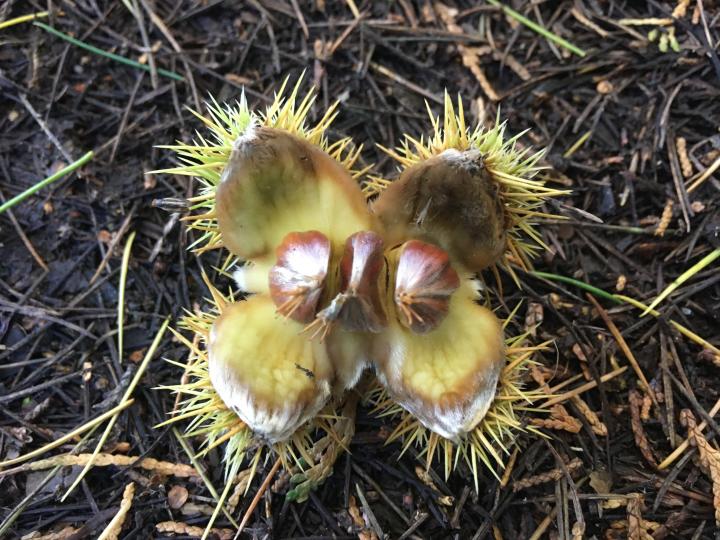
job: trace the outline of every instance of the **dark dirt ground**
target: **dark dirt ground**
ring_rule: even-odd
[[[97,156],[81,169],[0,216],[0,458],[11,458],[45,444],[114,406],[166,315],[176,318],[207,294],[200,273],[217,263],[213,254],[199,261],[185,249],[191,240],[175,217],[150,206],[155,198],[189,196],[196,187],[182,177],[142,173],[174,164],[170,154],[153,146],[189,139],[200,124],[185,110],[212,94],[222,101],[238,97],[243,84],[253,104],[263,105],[285,76],[305,76],[320,87],[316,114],[335,98],[343,101],[333,135],[350,135],[365,146],[363,160],[390,174],[394,164],[374,146],[428,131],[424,99],[437,111],[443,89],[463,95],[470,119],[493,118],[499,106],[512,134],[531,127],[523,142],[546,147],[551,183],[574,191],[551,209],[570,217],[564,224],[548,223],[541,230],[554,251],[537,262],[537,269],[577,279],[613,293],[624,278],[624,293],[646,302],[695,262],[720,245],[720,172],[689,193],[683,167],[696,177],[720,158],[720,10],[715,0],[692,0],[686,14],[668,26],[632,25],[621,19],[670,18],[676,2],[600,2],[595,0],[512,2],[519,11],[588,52],[581,59],[483,3],[459,3],[453,22],[441,19],[442,6],[424,1],[356,2],[362,18],[357,22],[347,2],[273,0],[250,2],[142,0],[127,2],[141,14],[138,20],[122,2],[86,0],[51,2],[5,0],[0,6],[0,21],[49,8],[53,13],[44,22],[99,48],[138,60],[150,48],[155,66],[179,73],[182,81],[136,69],[80,49],[27,22],[0,31],[0,194],[7,199],[92,149]],[[582,396],[607,426],[608,436],[597,435],[574,402],[568,412],[583,422],[579,433],[548,429],[548,442],[526,436],[506,487],[485,472],[477,495],[465,468],[431,488],[418,478],[411,453],[398,460],[399,446],[381,444],[388,426],[361,414],[351,456],[341,458],[332,477],[304,504],[284,504],[281,486],[269,491],[250,519],[245,538],[370,538],[381,531],[389,538],[568,538],[584,524],[586,538],[716,538],[711,479],[693,448],[664,471],[654,467],[688,436],[678,419],[686,407],[700,421],[720,398],[720,359],[679,334],[667,321],[673,319],[720,346],[720,273],[716,265],[697,274],[661,306],[662,318],[639,318],[639,310],[599,299],[633,352],[661,402],[641,421],[638,400],[647,399],[632,369]],[[72,527],[56,538],[95,538],[117,512],[125,484],[135,480],[136,496],[121,538],[164,538],[154,525],[165,520],[204,526],[212,499],[202,483],[126,467],[96,467],[65,502],[59,500],[78,468],[62,468],[43,486],[47,471],[0,476],[0,518],[10,539]],[[525,299],[524,312],[544,318],[535,340],[555,338],[558,351],[541,358],[556,373],[553,385],[579,373],[590,381],[629,362],[583,290],[521,273],[522,290],[506,281],[506,304]],[[156,358],[134,393],[137,402],[121,416],[103,450],[186,464],[187,458],[171,430],[152,430],[173,407],[173,396],[151,389],[178,380],[181,370]],[[122,247],[131,231],[137,232],[127,279],[126,354],[132,361],[120,363],[116,343],[116,315]],[[349,512],[358,485],[368,504],[358,506],[368,524],[365,532],[353,527]],[[163,357],[183,359],[183,347],[168,334],[159,348]],[[217,451],[205,463],[214,485],[223,485]],[[168,506],[171,486],[190,497],[181,510]],[[668,200],[673,204],[665,236],[654,235]],[[672,28],[680,50],[660,50]],[[463,64],[460,47],[477,59],[475,73]],[[261,479],[235,512],[242,517]],[[89,281],[111,249],[109,259],[92,286]],[[705,432],[711,440],[720,430],[714,421]],[[449,507],[439,503],[440,495],[453,497]],[[49,454],[69,451],[78,440]],[[709,464],[720,474],[720,459]],[[216,526],[229,527],[222,514]],[[481,88],[478,69],[488,80]]]

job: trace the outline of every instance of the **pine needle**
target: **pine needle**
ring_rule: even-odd
[[[47,18],[49,14],[48,10],[31,14],[20,16],[10,19],[6,21],[0,22],[0,30],[19,24],[26,22],[32,21],[41,18]]]
[[[18,204],[36,193],[43,188],[60,179],[81,167],[94,157],[94,152],[89,151],[80,158],[67,166],[41,181],[11,199],[0,205],[0,214]]]
[[[147,368],[151,359],[153,358],[167,329],[170,319],[167,317],[161,326],[139,367],[120,401],[121,404],[130,400],[132,394]],[[119,412],[112,416],[98,442],[91,458],[85,465],[83,469],[61,499],[62,502],[67,498],[82,480],[89,470],[93,465],[94,457],[98,455],[109,435],[119,416]]]
[[[142,64],[123,56],[103,50],[99,48],[86,43],[62,32],[46,24],[39,22],[35,22],[34,25],[39,27],[48,32],[74,45],[93,53],[116,61],[123,64],[139,69],[150,72],[152,68],[148,65]],[[157,73],[166,77],[179,81],[185,81],[184,77],[174,72],[163,69],[157,69]]]
[[[587,53],[582,49],[574,45],[568,41],[560,37],[514,10],[502,4],[497,0],[487,0],[489,4],[500,8],[510,17],[551,41],[565,48],[575,54],[581,57],[585,57]]]
[[[117,327],[118,339],[118,360],[120,364],[123,361],[124,343],[124,328],[125,306],[125,293],[130,254],[132,246],[136,234],[134,230],[129,236],[124,247],[122,259],[120,276],[118,300]]]
[[[549,280],[561,282],[573,285],[591,293],[596,296],[610,301],[617,304],[622,304],[623,302],[616,296],[592,285],[569,277],[545,272],[533,271],[529,274]]]
[[[684,283],[713,262],[720,257],[720,248],[717,248],[680,275],[675,281],[662,291],[662,292],[645,310],[641,315],[642,318],[656,307],[666,298]]]
[[[104,413],[96,418],[89,421],[61,437],[33,451],[27,453],[16,458],[0,462],[0,468],[4,468],[9,466],[18,464],[43,454],[72,440],[84,432],[94,428],[101,423],[117,414],[130,406],[134,403],[134,399],[132,399],[122,402],[117,406]],[[0,471],[0,477],[6,472]]]

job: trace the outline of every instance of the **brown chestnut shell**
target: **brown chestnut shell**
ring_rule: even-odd
[[[401,246],[395,276],[394,300],[399,320],[405,327],[418,334],[424,334],[437,328],[447,315],[451,296],[458,288],[461,282],[457,273],[452,267],[447,252],[437,246],[417,240],[410,240]]]
[[[315,318],[317,307],[324,290],[331,256],[331,247],[329,239],[319,231],[290,232],[276,249],[276,263],[269,271],[269,292],[277,308],[277,313],[301,323],[307,324]]]

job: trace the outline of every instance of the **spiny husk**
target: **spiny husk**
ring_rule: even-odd
[[[497,470],[505,468],[505,460],[503,456],[508,455],[521,433],[530,432],[542,436],[541,432],[524,422],[523,415],[537,411],[537,405],[551,396],[538,389],[528,390],[524,388],[525,374],[536,352],[546,348],[547,343],[535,346],[526,345],[527,336],[523,334],[506,340],[506,364],[501,373],[495,397],[487,413],[477,426],[458,441],[447,439],[423,426],[418,419],[392,400],[385,389],[378,385],[369,393],[369,400],[374,406],[373,414],[380,417],[392,417],[398,421],[397,426],[387,439],[387,443],[402,442],[401,456],[413,445],[420,450],[420,455],[425,457],[425,464],[428,470],[436,458],[443,464],[446,480],[462,458],[468,466],[473,476],[477,491],[479,483],[479,462],[498,479]]]
[[[474,128],[467,128],[462,102],[458,96],[457,111],[447,91],[445,96],[443,119],[434,115],[428,106],[428,111],[433,129],[429,137],[416,138],[406,135],[400,147],[395,149],[381,148],[393,158],[405,169],[448,150],[478,150],[482,156],[484,165],[498,185],[505,214],[505,225],[508,233],[507,248],[501,262],[506,266],[510,259],[526,269],[530,268],[530,259],[547,246],[535,228],[534,220],[538,218],[558,218],[539,209],[548,198],[564,195],[569,191],[547,187],[544,180],[537,178],[538,173],[546,168],[539,164],[544,151],[533,152],[528,148],[522,149],[516,144],[525,131],[509,138],[506,133],[506,122],[500,122],[498,115],[493,126],[487,129],[479,125]],[[392,181],[379,177],[372,177],[365,183],[364,191],[368,197],[380,194]]]
[[[210,329],[225,304],[233,301],[232,296],[224,296],[205,279],[212,295],[210,311],[189,313],[179,321],[179,329],[190,332],[193,337],[189,339],[179,332],[174,331],[176,336],[189,350],[187,364],[169,361],[185,369],[186,373],[179,384],[160,387],[181,395],[179,411],[161,426],[187,420],[186,437],[202,437],[203,449],[198,453],[198,457],[225,443],[224,459],[227,481],[231,482],[243,463],[249,462],[253,473],[262,459],[274,454],[280,459],[285,470],[295,473],[295,483],[305,487],[305,491],[295,492],[295,498],[300,498],[329,475],[336,457],[347,447],[354,432],[354,420],[342,414],[354,415],[354,409],[346,403],[340,414],[329,404],[312,420],[297,430],[288,440],[271,444],[259,437],[232,411],[222,401],[212,385],[209,376],[207,346]]]
[[[331,105],[319,120],[312,125],[309,121],[310,112],[316,98],[316,90],[312,88],[302,96],[300,90],[302,80],[301,76],[290,93],[285,95],[288,79],[286,78],[270,105],[263,111],[257,112],[250,109],[244,92],[234,106],[230,104],[221,105],[211,95],[206,114],[190,110],[208,129],[205,133],[197,132],[194,140],[190,143],[179,142],[174,145],[163,145],[158,147],[175,151],[180,166],[154,171],[154,173],[178,174],[196,178],[200,185],[197,196],[190,199],[192,213],[184,218],[190,228],[201,232],[200,237],[190,246],[198,253],[219,248],[223,246],[215,212],[215,192],[233,147],[233,143],[251,125],[280,129],[307,141],[328,154],[347,170],[353,179],[358,179],[367,169],[356,170],[355,166],[362,150],[361,146],[356,148],[350,138],[343,138],[331,143],[326,134],[329,127],[337,116],[337,102]]]

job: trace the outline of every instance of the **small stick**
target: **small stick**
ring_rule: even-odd
[[[282,462],[281,458],[278,458],[261,485],[242,519],[235,537],[238,538],[241,533],[248,522],[252,514],[259,503],[262,496],[269,486],[274,476],[280,467]]]
[[[607,313],[592,295],[585,294],[594,306],[603,320],[628,360],[656,406],[658,406],[658,402],[654,391],[651,387],[637,361],[619,330]]]
[[[19,236],[27,249],[38,264],[40,266],[48,273],[49,268],[45,262],[35,249],[33,245],[19,224],[12,211],[8,210],[8,216]],[[0,197],[4,202],[5,198],[0,190]]]

